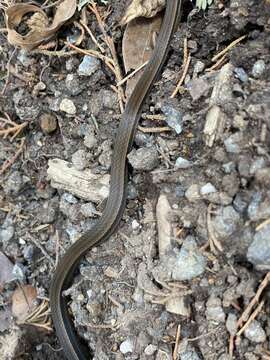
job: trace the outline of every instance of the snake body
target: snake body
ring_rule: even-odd
[[[82,344],[75,330],[68,308],[67,301],[62,293],[72,285],[74,273],[81,259],[90,249],[107,241],[111,235],[115,232],[124,212],[126,200],[127,168],[127,154],[131,149],[142,106],[146,97],[150,90],[165,61],[171,38],[177,26],[180,17],[182,0],[167,0],[166,9],[162,25],[153,54],[136,86],[135,87],[127,103],[124,113],[120,122],[114,146],[114,150],[112,158],[111,171],[110,192],[102,215],[94,227],[85,233],[69,248],[61,259],[57,267],[52,280],[50,292],[50,298],[51,312],[55,329],[60,342],[64,351],[65,355],[68,360],[85,360],[90,359],[90,352],[85,345]]]

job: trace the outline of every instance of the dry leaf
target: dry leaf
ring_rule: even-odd
[[[36,298],[37,300],[37,290],[33,287],[30,285],[23,285],[25,286],[18,287],[14,292],[12,296],[12,313],[14,317],[16,317],[17,321],[22,323],[26,319],[29,314],[37,305]]]
[[[59,28],[68,20],[73,16],[76,10],[76,0],[64,0],[57,8],[51,25],[49,27],[49,20],[45,12],[40,7],[30,4],[16,4],[8,8],[5,13],[6,17],[6,24],[8,32],[8,40],[11,44],[19,46],[26,49],[31,50],[52,38]],[[20,35],[15,29],[20,23],[24,15],[34,12],[34,15],[26,22],[30,29],[26,35]]]
[[[122,48],[124,64],[126,72],[127,73],[138,68],[143,64],[150,59],[155,45],[156,36],[160,29],[162,22],[162,14],[159,14],[154,17],[150,19],[143,18],[139,18],[132,21],[127,25],[123,38]],[[134,88],[143,70],[141,70],[128,80],[126,90],[126,96],[128,97]]]
[[[165,7],[166,1],[167,0],[133,0],[129,7],[128,7],[126,12],[121,22],[122,26],[128,23],[132,20],[138,17],[146,17],[150,18],[153,17],[160,11]]]
[[[14,264],[9,260],[7,256],[1,252],[0,253],[0,262],[1,266],[0,271],[0,293],[5,283],[10,282],[14,280],[14,276],[12,272]]]

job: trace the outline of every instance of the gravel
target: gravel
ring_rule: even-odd
[[[223,309],[221,305],[222,303],[220,299],[213,294],[211,294],[206,304],[206,316],[209,321],[213,321],[217,323],[224,323],[225,321],[225,314]]]
[[[176,110],[176,109],[169,105],[163,105],[161,108],[162,111],[166,117],[166,120],[165,120],[169,127],[170,127],[175,130],[175,131],[177,134],[181,134],[183,129],[183,116],[180,111]]]
[[[270,225],[266,225],[255,233],[253,242],[251,244],[248,249],[247,253],[247,257],[249,261],[259,269],[262,270],[270,270]]]
[[[84,56],[82,61],[79,66],[77,71],[80,76],[90,76],[100,68],[100,60],[99,60],[95,57],[89,55],[85,55],[87,56]]]
[[[261,325],[257,320],[253,320],[244,332],[246,338],[255,343],[263,343],[266,339],[266,335]]]
[[[225,239],[231,236],[237,229],[240,223],[240,215],[235,210],[232,206],[224,206],[226,207],[221,207],[216,210],[216,214],[212,219],[212,224],[217,237],[221,239]]]
[[[178,157],[175,162],[175,168],[178,169],[186,169],[192,167],[193,163],[190,161],[184,158],[180,157]]]
[[[133,149],[128,155],[128,159],[133,168],[137,170],[153,170],[159,163],[159,155],[157,150],[153,147],[147,148],[149,147],[145,147],[137,150]]]
[[[262,77],[262,76],[264,73],[266,69],[266,65],[264,61],[262,60],[257,60],[254,64],[252,69],[252,73],[253,77],[258,78]]]
[[[72,162],[75,168],[75,169],[79,170],[83,170],[87,167],[88,163],[88,156],[86,151],[81,149],[82,150],[77,150],[72,156]]]
[[[179,253],[176,258],[175,264],[172,271],[172,278],[179,281],[186,280],[190,280],[196,277],[201,275],[204,271],[206,266],[206,260],[204,256],[203,256],[198,248],[195,240],[192,236],[188,236],[184,241]]]
[[[75,115],[76,113],[76,107],[73,101],[69,99],[65,98],[60,102],[59,109],[69,115]]]

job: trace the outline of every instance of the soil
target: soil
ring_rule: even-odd
[[[86,342],[94,359],[207,359],[230,359],[229,348],[233,344],[233,359],[270,359],[269,288],[265,288],[259,300],[264,302],[254,321],[240,336],[234,336],[242,325],[237,327],[237,321],[254,296],[270,268],[270,52],[270,5],[268,0],[215,1],[205,12],[196,10],[190,1],[185,2],[181,23],[172,41],[165,66],[144,105],[141,127],[171,126],[171,131],[156,133],[137,132],[130,160],[127,207],[118,231],[108,242],[90,252],[81,263],[73,285],[68,291],[70,307],[78,333]],[[87,168],[98,174],[109,174],[111,153],[120,114],[119,101],[111,86],[116,84],[113,73],[101,62],[91,76],[80,75],[78,69],[84,57],[79,53],[69,57],[27,52],[9,45],[5,32],[0,32],[0,89],[6,89],[0,98],[1,118],[6,114],[18,124],[28,124],[13,141],[10,135],[0,141],[0,166],[13,157],[24,138],[23,151],[0,177],[0,250],[21,270],[16,281],[7,282],[0,290],[0,353],[3,359],[65,359],[54,331],[49,332],[32,325],[19,325],[10,312],[12,295],[19,282],[36,287],[40,299],[48,297],[51,278],[58,260],[68,246],[97,221],[105,204],[83,200],[63,190],[54,188],[48,178],[48,162],[53,159],[64,159],[81,171]],[[111,5],[111,12],[106,20],[108,32],[114,39],[119,59],[122,58],[121,43],[124,29],[118,25],[127,3],[111,0],[101,5],[101,12]],[[180,77],[186,37],[191,60],[184,85],[174,99],[170,97]],[[215,63],[214,56],[244,34],[244,39],[228,51],[224,63],[212,71],[206,71]],[[63,47],[63,39],[77,35],[76,28],[68,26],[59,32],[58,50]],[[89,15],[89,27],[101,42],[102,37],[94,16]],[[162,254],[163,238],[159,226],[170,228],[169,244]],[[211,142],[205,126],[211,122],[214,110],[217,123]],[[86,35],[81,48],[91,48],[91,41]],[[162,115],[162,121],[146,119],[146,115]],[[10,345],[9,355],[3,344],[11,342],[15,336],[14,346]],[[2,11],[0,19],[0,28],[5,26]],[[181,333],[175,349],[177,329]],[[7,63],[12,68],[7,75]],[[210,238],[211,246],[206,246]]]

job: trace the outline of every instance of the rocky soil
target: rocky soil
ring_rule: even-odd
[[[270,358],[270,296],[268,288],[270,265],[270,5],[268,0],[217,1],[205,12],[198,12],[189,1],[185,2],[181,25],[173,39],[166,64],[143,108],[141,127],[169,127],[170,131],[154,133],[137,132],[133,149],[129,155],[130,170],[127,207],[118,232],[106,243],[90,252],[82,262],[72,287],[66,292],[70,299],[70,307],[77,330],[88,344],[94,359],[138,359],[225,360],[230,359],[257,360]],[[59,258],[66,248],[95,223],[102,212],[107,192],[111,153],[120,113],[118,97],[111,87],[116,80],[101,61],[75,54],[67,58],[15,50],[7,41],[5,32],[0,32],[0,89],[6,88],[0,99],[1,119],[7,114],[18,124],[28,124],[12,142],[11,135],[0,139],[0,166],[13,157],[24,139],[23,150],[8,169],[0,175],[0,248],[1,252],[0,287],[0,359],[65,359],[55,334],[34,324],[18,324],[11,299],[17,286],[32,285],[37,291],[37,302],[46,301],[52,275]],[[100,192],[94,192],[88,197],[58,183],[48,170],[53,164],[57,167],[61,162],[79,176],[86,176],[89,171],[103,181]],[[111,12],[107,20],[109,32],[114,38],[118,54],[121,59],[121,41],[124,30],[116,25],[124,12],[125,1],[110,0]],[[185,37],[191,57],[191,63],[181,92],[174,98],[170,97],[178,81],[182,63]],[[247,36],[227,52],[226,59],[216,69],[209,71],[214,56],[243,35]],[[263,290],[246,318],[240,317],[262,285]],[[101,36],[96,22],[90,16],[89,25],[96,36]],[[87,48],[93,46],[87,35],[82,47]],[[61,33],[62,38],[77,35],[66,30]],[[255,309],[254,320],[241,329]],[[160,116],[161,120],[151,120],[149,115]],[[7,62],[11,65],[7,83]],[[4,27],[3,13],[0,27]]]

